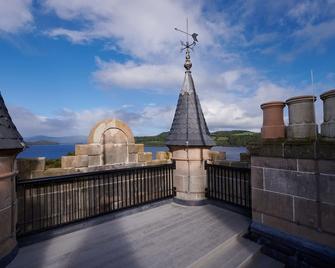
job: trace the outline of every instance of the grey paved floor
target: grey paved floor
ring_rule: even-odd
[[[247,230],[248,224],[248,218],[226,210],[210,205],[195,207],[186,207],[171,203],[91,227],[67,234],[25,247],[21,248],[18,255],[8,267],[121,267],[186,267],[200,258],[234,235]]]

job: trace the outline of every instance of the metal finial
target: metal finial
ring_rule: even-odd
[[[175,28],[175,30],[183,33],[186,34],[186,42],[181,41],[181,47],[182,45],[181,51],[186,50],[186,55],[184,67],[188,71],[191,69],[192,65],[192,63],[190,59],[190,49],[194,50],[193,49],[193,48],[196,44],[196,42],[198,42],[197,36],[199,35],[197,33],[189,34],[188,29],[188,19],[186,19],[186,31],[181,30],[177,28]],[[193,40],[193,42],[191,43],[189,43],[188,37],[191,36]]]

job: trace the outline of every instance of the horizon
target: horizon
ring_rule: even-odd
[[[290,97],[315,93],[317,97],[323,92],[335,86],[335,52],[332,48],[335,38],[335,2],[330,0],[321,2],[305,1],[285,1],[265,3],[261,1],[215,1],[210,4],[205,1],[168,1],[160,2],[148,0],[137,3],[127,1],[85,0],[70,3],[64,0],[34,0],[8,1],[0,0],[0,89],[13,120],[23,137],[30,137],[40,135],[57,137],[87,135],[96,122],[106,118],[117,118],[126,122],[133,131],[135,136],[152,136],[170,129],[184,75],[184,53],[180,53],[180,41],[184,37],[173,28],[184,29],[188,17],[190,33],[198,33],[199,43],[191,54],[193,78],[210,131],[237,129],[242,129],[259,132],[262,124],[262,112],[259,104],[272,100],[284,101]],[[316,104],[317,123],[322,122],[322,106],[319,98]],[[314,89],[312,89],[310,74],[312,69],[314,74]]]

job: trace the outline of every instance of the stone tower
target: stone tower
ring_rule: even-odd
[[[23,150],[24,146],[23,140],[12,121],[4,102],[4,101],[0,93],[0,268],[8,264],[15,255],[17,251],[16,232],[16,202],[15,179],[16,174],[15,161],[16,155]]]
[[[186,48],[186,58],[184,66],[186,70],[183,85],[181,89],[175,114],[173,121],[166,143],[172,153],[173,158],[176,162],[176,169],[174,175],[174,184],[176,188],[176,196],[177,200],[183,200],[195,204],[204,199],[205,199],[206,177],[206,172],[204,167],[205,161],[209,159],[209,149],[215,144],[210,135],[201,107],[199,99],[196,92],[190,69],[192,65],[188,48]]]

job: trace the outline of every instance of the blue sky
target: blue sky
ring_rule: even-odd
[[[184,56],[180,51],[180,40],[185,37],[172,29],[185,27],[185,17],[189,19],[190,31],[199,33],[199,43],[191,56],[193,64],[192,72],[208,125],[211,130],[228,129],[242,129],[259,130],[263,121],[259,104],[272,100],[283,100],[296,95],[311,94],[310,69],[314,70],[316,95],[335,87],[335,1],[238,1],[162,1],[144,0],[140,1],[86,0],[20,0],[14,1],[0,0],[0,89],[18,129],[25,137],[39,134],[55,136],[74,135],[87,135],[90,129],[97,121],[107,118],[118,118],[126,121],[137,135],[157,134],[170,128],[178,95],[184,76],[183,64]],[[322,107],[319,100],[316,107],[318,120],[322,120]]]

